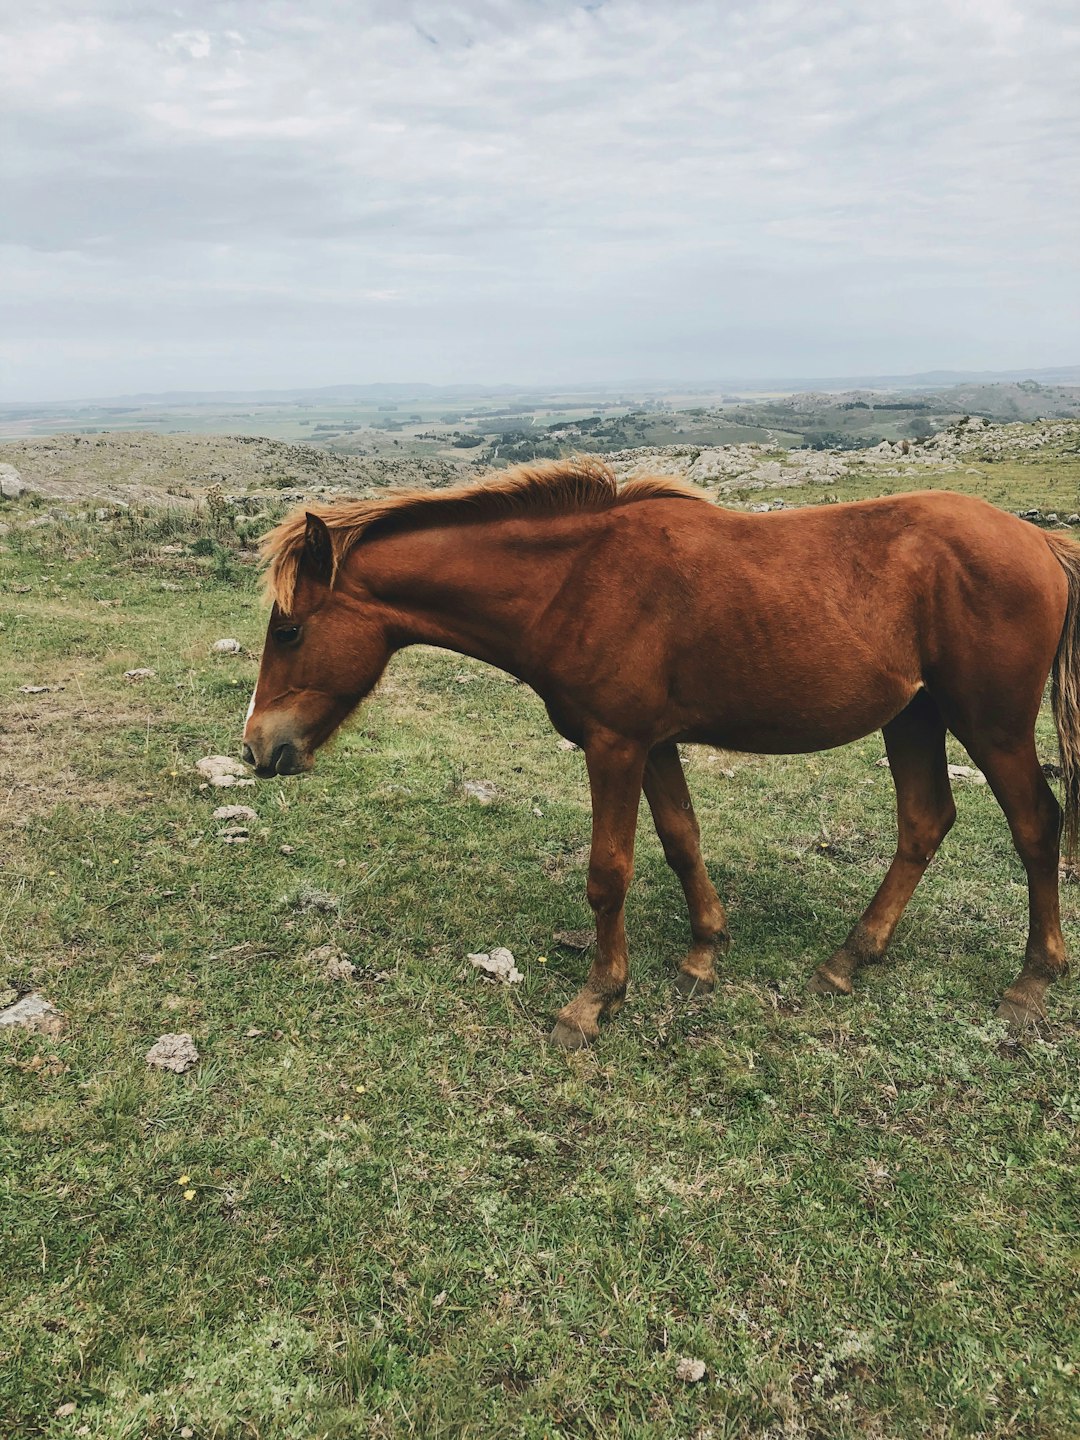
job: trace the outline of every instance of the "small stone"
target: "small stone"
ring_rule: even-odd
[[[491,805],[498,797],[498,790],[493,782],[486,780],[465,780],[462,786],[463,791],[466,796],[476,800],[482,805]]]
[[[247,828],[240,826],[233,826],[218,832],[218,837],[224,844],[248,844],[249,834]]]
[[[237,804],[219,806],[213,813],[213,819],[220,821],[256,821],[258,817],[256,812],[249,806]]]
[[[564,737],[560,737],[557,743],[557,748],[563,751],[572,752],[580,748],[576,743]]]
[[[146,1054],[146,1062],[149,1066],[170,1071],[181,1075],[198,1064],[199,1054],[189,1033],[162,1035]]]
[[[249,768],[240,762],[229,757],[218,755],[212,755],[199,760],[194,767],[199,774],[212,783],[216,783],[215,777],[229,776],[235,779],[249,776]]]
[[[986,785],[986,777],[981,771],[969,766],[949,764],[947,768],[950,779],[963,779],[977,785]]]
[[[4,462],[0,467],[0,497],[11,500],[20,498],[26,491],[27,487],[16,467]]]
[[[63,687],[48,686],[42,685],[24,685],[19,687],[20,693],[31,695],[50,693],[63,689]]]
[[[55,1037],[61,1036],[65,1027],[64,1015],[39,992],[31,992],[0,1011],[0,1027],[16,1027]]]
[[[516,969],[513,953],[505,947],[499,947],[488,953],[470,954],[466,957],[475,968],[497,980],[510,984],[517,984],[525,978],[522,972]]]
[[[75,1414],[77,1407],[76,1402],[66,1402],[58,1407],[54,1413],[57,1418],[66,1418]]]
[[[128,670],[124,672],[124,678],[130,682],[156,677],[156,671],[151,668],[145,667]]]
[[[211,647],[211,653],[236,655],[240,653],[242,648],[239,641],[233,638],[223,638],[214,642]]]
[[[706,1367],[703,1361],[689,1357],[681,1357],[676,1366],[675,1373],[677,1379],[689,1384],[702,1382],[706,1375]]]
[[[239,777],[232,775],[217,775],[210,780],[210,785],[215,788],[241,788],[254,787],[256,782],[252,777]]]

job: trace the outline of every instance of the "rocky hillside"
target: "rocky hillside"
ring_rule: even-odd
[[[802,449],[780,450],[757,444],[737,444],[712,447],[680,446],[650,447],[612,452],[607,458],[621,477],[660,473],[678,475],[728,497],[741,491],[780,489],[812,485],[829,485],[856,475],[863,480],[870,474],[903,482],[894,488],[914,489],[936,477],[963,471],[974,461],[993,463],[1022,457],[1046,449],[1080,446],[1080,421],[1046,421],[1035,424],[995,424],[974,416],[920,442],[901,440],[858,451]]]
[[[51,503],[70,501],[102,505],[195,503],[212,488],[238,511],[260,512],[272,502],[296,503],[305,498],[368,493],[386,486],[440,487],[474,478],[484,462],[408,456],[359,457],[256,437],[137,434],[59,435],[0,444],[0,507],[21,494]],[[998,503],[1008,503],[1005,492],[986,482],[1019,465],[1060,477],[1058,490],[1068,489],[1067,504],[1058,494],[1053,506],[1074,512],[1080,505],[1068,479],[1080,458],[1080,421],[1062,420],[999,425],[969,417],[924,441],[884,442],[869,450],[784,449],[749,443],[701,447],[687,443],[612,451],[607,457],[621,478],[651,473],[679,475],[709,490],[726,503],[764,509],[760,492],[808,490],[807,499],[835,498],[943,484],[986,494]],[[799,503],[792,493],[784,503]],[[780,496],[763,503],[781,504]]]
[[[27,488],[45,500],[132,504],[192,501],[216,484],[227,493],[285,492],[281,497],[352,492],[389,485],[437,486],[457,482],[475,472],[474,463],[410,457],[366,457],[343,455],[313,447],[248,436],[163,435],[147,432],[95,435],[60,434],[0,444],[0,461],[14,468]]]

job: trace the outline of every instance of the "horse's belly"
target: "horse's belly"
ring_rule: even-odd
[[[775,695],[749,685],[716,700],[711,716],[702,714],[685,730],[684,738],[728,749],[759,753],[803,753],[834,748],[876,732],[904,709],[921,686],[920,676],[866,675],[858,685],[846,687],[828,682]]]

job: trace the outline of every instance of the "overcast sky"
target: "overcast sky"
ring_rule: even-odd
[[[541,383],[897,372],[936,368],[1005,368],[1080,363],[1080,9],[1075,0],[887,0],[810,4],[803,0],[589,0],[200,0],[191,4],[3,0],[5,42],[0,46],[1,398],[46,399],[177,388],[265,387],[398,380]]]

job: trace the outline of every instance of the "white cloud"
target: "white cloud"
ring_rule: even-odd
[[[204,335],[208,360],[184,384],[282,383],[385,378],[542,378],[640,374],[687,376],[1076,361],[1077,295],[1080,18],[1072,4],[904,0],[810,8],[793,0],[572,3],[568,0],[315,1],[302,9],[283,0],[87,8],[56,1],[26,9],[0,55],[0,94],[5,95],[4,226],[14,307],[5,390],[23,395],[122,387],[129,348],[137,340],[145,389],[156,344],[165,373],[182,342]],[[82,363],[86,345],[115,362]]]

